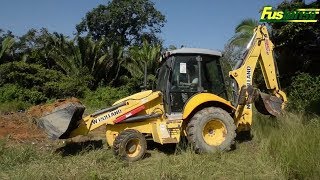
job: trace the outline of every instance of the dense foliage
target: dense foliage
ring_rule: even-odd
[[[144,67],[147,63],[147,74],[148,88],[151,88],[155,80],[155,72],[160,51],[164,49],[174,49],[175,47],[162,47],[160,41],[157,36],[166,21],[164,15],[155,8],[154,3],[148,0],[133,1],[129,0],[114,0],[104,5],[100,5],[89,12],[86,15],[76,27],[79,34],[72,38],[56,32],[52,33],[45,29],[36,30],[32,29],[20,37],[13,35],[10,31],[6,32],[0,29],[0,103],[21,102],[32,104],[37,104],[53,99],[75,96],[79,98],[83,98],[90,104],[96,107],[106,104],[110,105],[114,99],[111,95],[117,98],[139,91],[143,81]],[[320,30],[319,23],[270,23],[271,37],[275,45],[275,57],[279,66],[281,85],[289,95],[290,100],[289,109],[296,111],[301,111],[309,113],[320,113],[317,107],[320,98],[317,94],[320,85],[319,81],[318,60],[320,56]],[[251,37],[252,31],[258,22],[252,19],[244,19],[235,29],[235,34],[226,45],[222,61],[222,65],[225,75],[228,76],[228,72],[243,55],[245,47]],[[308,4],[303,1],[285,1],[279,4],[275,9],[286,9],[316,7],[320,7],[319,0]],[[261,89],[265,85],[258,67],[255,74],[255,83]]]
[[[320,27],[319,23],[270,23],[271,28],[272,30],[271,37],[275,45],[275,57],[276,57],[280,73],[280,81],[282,86],[286,89],[289,94],[290,101],[291,103],[289,107],[292,110],[296,110],[314,113],[320,113],[318,106],[320,102],[319,99],[319,89],[320,85],[319,80],[320,70],[319,72],[320,44]],[[290,10],[300,8],[320,8],[320,1],[315,1],[308,4],[304,1],[298,0],[293,0],[291,1],[285,1],[279,4],[275,9],[284,10]]]
[[[161,49],[160,41],[157,36],[164,24],[166,18],[154,7],[154,3],[148,0],[131,1],[127,0],[114,0],[105,5],[101,5],[87,13],[86,17],[77,25],[78,35],[72,38],[56,32],[52,33],[45,29],[36,30],[32,29],[20,37],[13,35],[10,31],[6,32],[0,30],[0,103],[21,102],[32,104],[38,104],[52,99],[63,98],[73,96],[80,98],[85,98],[85,101],[94,106],[109,105],[116,99],[140,90],[143,81],[144,65],[146,61],[149,74],[154,74]],[[149,85],[155,80],[154,75],[148,75]],[[129,90],[120,90],[122,86]]]
[[[116,101],[122,98],[130,95],[130,92],[128,88],[124,87],[115,88],[111,87],[100,87],[94,91],[86,91],[85,93],[85,97],[83,101],[83,103],[87,105],[90,108],[96,110],[94,109],[99,109],[107,107],[111,105]]]
[[[62,73],[58,71],[46,69],[40,65],[36,64],[29,64],[21,61],[19,62],[11,62],[0,65],[0,77],[1,75],[0,84],[0,96],[1,94],[0,102],[5,102],[14,100],[18,100],[25,101],[31,103],[38,103],[54,98],[61,98],[71,96],[83,97],[84,92],[87,88],[86,84],[91,80],[91,76],[83,76],[81,79],[76,76],[66,76]]]
[[[319,103],[320,105],[320,76],[310,76],[312,75],[305,73],[303,73],[298,75],[293,78],[292,83],[290,87],[290,94],[289,94],[292,101],[289,102],[289,108],[295,111],[305,112],[310,113],[315,113],[320,114]]]
[[[320,49],[320,23],[270,23],[272,30],[272,39],[275,45],[275,54],[278,60],[279,70],[281,73],[281,81],[284,86],[289,86],[291,82],[293,76],[297,73],[308,73],[311,75],[320,75],[319,67]],[[277,9],[282,10],[290,10],[300,8],[320,8],[320,1],[316,1],[306,5],[305,1],[299,1],[295,0],[290,2],[286,1],[283,2],[278,5]]]

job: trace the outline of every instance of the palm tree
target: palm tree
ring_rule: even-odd
[[[123,67],[129,72],[132,77],[140,80],[143,79],[144,73],[144,68],[146,63],[147,67],[147,71],[152,73],[153,74],[157,64],[157,61],[159,58],[161,47],[160,45],[152,45],[150,44],[146,41],[144,41],[142,45],[143,46],[134,46],[130,48],[129,53],[129,59],[127,62],[123,64]],[[148,81],[156,79],[154,75],[149,74],[147,78]]]
[[[239,23],[235,29],[235,35],[231,38],[230,42],[230,46],[231,45],[241,48],[245,47],[250,40],[253,34],[253,31],[256,26],[258,26],[259,22],[257,20],[253,19],[244,19],[240,24]]]
[[[13,46],[15,42],[14,38],[10,37],[6,37],[2,42],[1,44],[0,55],[0,61],[4,55],[10,51],[10,50]],[[1,64],[1,60],[0,62]]]
[[[122,56],[122,48],[114,45],[108,47],[104,38],[97,41],[93,40],[91,36],[83,37],[78,36],[73,40],[69,41],[61,37],[61,41],[65,44],[60,44],[54,48],[54,50],[50,53],[51,57],[62,70],[66,75],[72,76],[91,75],[94,79],[94,87],[103,79],[107,80],[112,81],[115,77],[111,80],[110,74],[117,76],[118,72],[116,66],[119,60]]]

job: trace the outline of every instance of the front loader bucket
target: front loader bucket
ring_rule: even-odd
[[[283,101],[279,98],[275,96],[270,95],[265,93],[261,93],[260,91],[258,100],[255,101],[255,106],[258,111],[263,114],[268,115],[278,116],[280,115],[282,111],[282,107]]]
[[[79,122],[82,118],[83,113],[85,109],[85,108],[81,103],[75,102],[68,102],[53,109],[53,111],[49,114],[44,116],[39,119],[38,124],[41,128],[45,129],[46,132],[51,139],[64,139],[68,138],[69,134],[73,130],[78,126]]]

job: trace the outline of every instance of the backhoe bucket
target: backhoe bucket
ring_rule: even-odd
[[[283,101],[279,98],[275,96],[270,95],[265,93],[261,93],[260,91],[259,96],[259,97],[257,101],[255,101],[255,106],[258,111],[263,114],[268,115],[278,116],[280,115],[282,111],[282,107]]]
[[[39,126],[45,130],[49,137],[49,138],[54,139],[65,139],[69,137],[70,132],[76,128],[82,118],[83,113],[85,109],[85,108],[81,103],[75,102],[68,102],[53,109],[51,113],[40,118],[38,122],[38,126]]]

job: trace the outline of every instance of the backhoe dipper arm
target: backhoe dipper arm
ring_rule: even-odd
[[[266,111],[270,114],[276,116],[280,114],[279,112],[284,108],[284,105],[287,101],[286,94],[280,90],[280,86],[278,80],[278,70],[275,62],[273,56],[273,50],[274,46],[272,42],[270,41],[268,32],[266,26],[260,25],[254,29],[254,34],[247,48],[247,53],[245,57],[239,66],[235,69],[229,72],[229,76],[235,80],[237,84],[237,92],[238,100],[235,115],[235,119],[239,130],[249,130],[252,123],[252,103],[258,99],[263,100],[264,106]],[[253,76],[256,66],[258,61],[259,62],[262,72],[266,86],[266,87],[273,96],[268,95],[255,90],[252,86]]]

